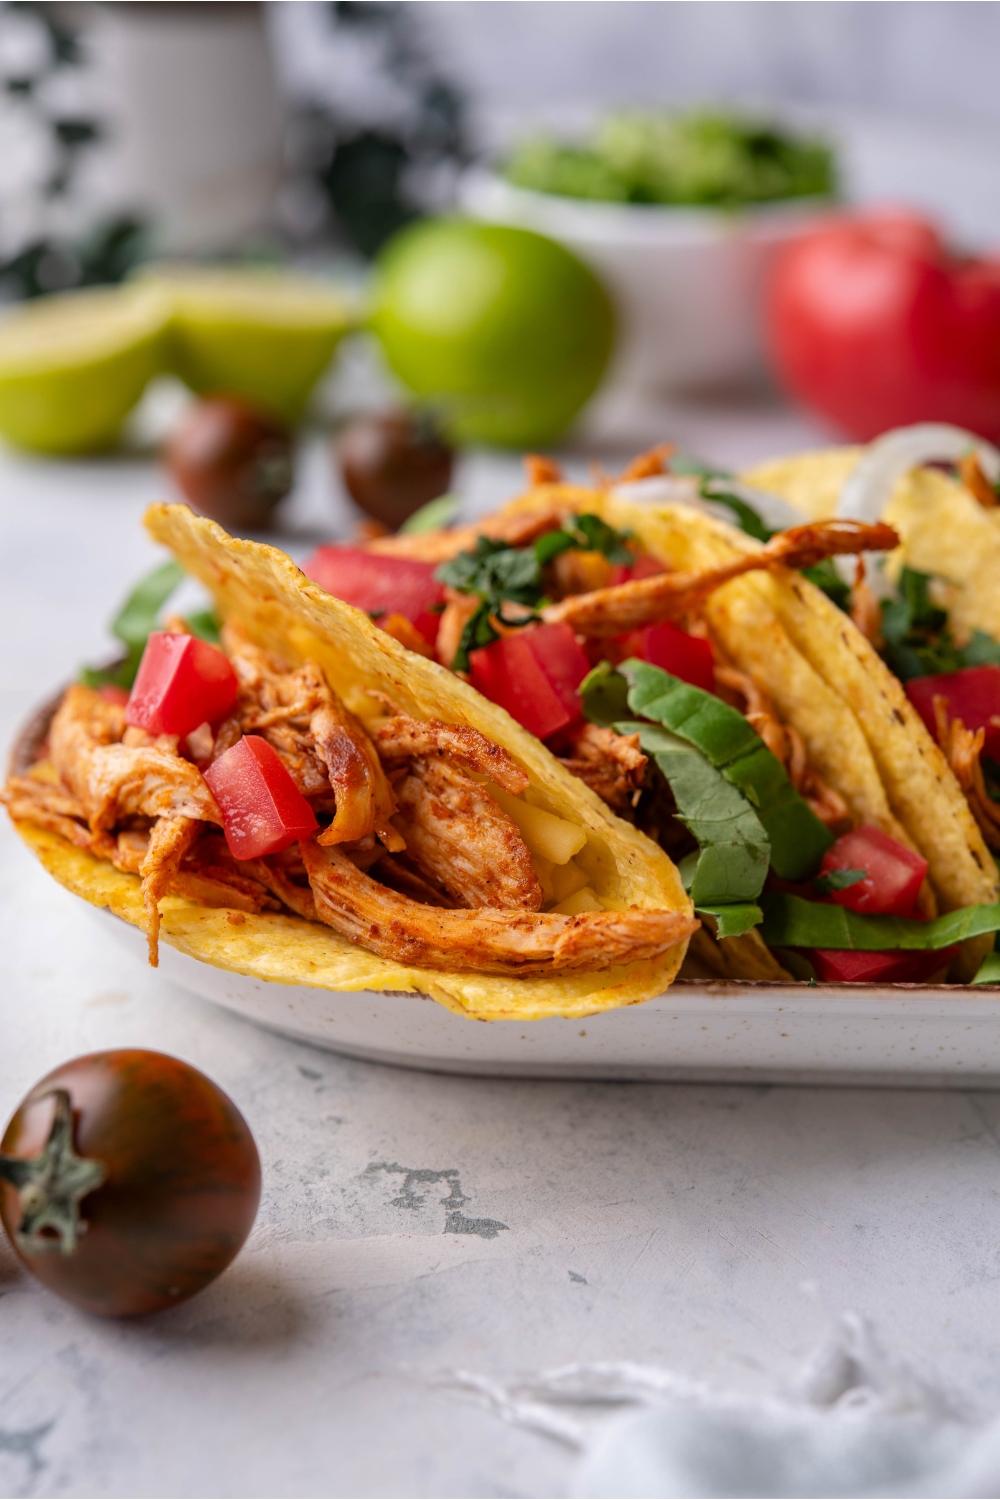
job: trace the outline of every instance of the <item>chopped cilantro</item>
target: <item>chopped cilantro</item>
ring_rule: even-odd
[[[544,601],[543,568],[559,554],[570,549],[599,551],[612,562],[633,563],[634,555],[626,546],[627,534],[619,532],[595,515],[585,514],[568,521],[566,529],[555,529],[538,538],[532,546],[518,548],[480,535],[472,551],[465,551],[441,565],[434,574],[438,581],[462,593],[478,595],[483,602],[466,623],[452,665],[453,670],[469,671],[469,653],[500,638],[490,617],[504,618],[503,605],[509,602],[531,611],[509,623],[527,624],[538,620],[535,611]]]

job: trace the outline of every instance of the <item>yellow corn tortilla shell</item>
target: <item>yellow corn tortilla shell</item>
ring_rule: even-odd
[[[760,572],[730,582],[710,596],[705,611],[711,628],[734,665],[750,674],[771,697],[782,720],[801,734],[810,765],[845,799],[855,819],[873,824],[918,852],[928,861],[928,878],[941,912],[998,899],[997,869],[955,777],[896,679],[855,626],[821,591],[799,574],[767,575]],[[620,530],[630,530],[650,553],[673,569],[706,568],[759,549],[761,544],[729,525],[688,506],[647,504],[617,498],[612,492],[565,485],[541,486],[511,503],[504,514],[517,514],[557,502],[597,514]],[[985,937],[968,942],[955,966],[958,977],[971,978],[993,940]]]
[[[604,908],[693,909],[674,866],[664,852],[610,809],[507,714],[446,669],[403,648],[359,611],[314,586],[283,553],[261,544],[230,538],[220,527],[181,506],[154,505],[145,515],[151,537],[169,547],[187,571],[207,585],[223,618],[238,620],[258,644],[296,662],[308,658],[320,663],[334,689],[363,717],[385,712],[369,691],[385,692],[409,715],[472,725],[509,752],[531,779],[524,799],[584,828],[588,842],[576,856]],[[482,1020],[528,1020],[551,1016],[580,1017],[648,999],[668,988],[680,967],[687,944],[679,944],[658,959],[591,972],[524,978],[435,970],[393,963],[364,950],[318,922],[265,912],[232,926],[225,911],[206,908],[184,898],[167,896],[162,902],[161,940],[202,961],[260,979],[337,991],[386,990],[426,995],[458,1013]],[[18,830],[49,872],[69,890],[140,928],[145,926],[138,879],[34,826],[22,822]]]
[[[943,580],[945,588],[940,602],[948,611],[952,631],[959,643],[966,641],[977,628],[1000,640],[1000,507],[986,510],[959,481],[938,469],[915,468],[896,481],[883,517],[898,531],[903,544],[889,559],[890,577],[905,565]],[[762,464],[739,475],[742,482],[780,497],[812,519],[826,519],[834,514],[842,487],[866,451],[858,446],[808,452]]]

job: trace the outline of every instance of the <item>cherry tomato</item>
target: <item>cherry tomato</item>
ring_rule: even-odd
[[[767,332],[777,372],[791,393],[805,405],[831,420],[849,436],[867,441],[888,428],[928,420],[953,422],[992,438],[1000,437],[1000,260],[961,259],[949,253],[933,224],[913,214],[875,212],[831,218],[792,243],[776,257],[769,296]]]
[[[866,871],[866,878],[844,888],[830,891],[830,900],[855,912],[877,915],[911,916],[928,867],[927,861],[874,826],[862,825],[837,839],[822,858],[820,876],[840,870]]]
[[[360,508],[393,531],[420,507],[446,493],[450,485],[454,454],[427,418],[404,412],[360,417],[347,424],[336,439],[335,450],[345,487]]]
[[[229,712],[238,695],[238,681],[229,660],[222,651],[197,637],[173,632],[154,631],[149,635],[126,708],[125,719],[128,725],[143,728],[151,734],[187,735],[204,722],[213,723]]]
[[[216,396],[193,403],[166,444],[163,457],[172,478],[196,510],[231,528],[260,529],[266,526],[276,505],[291,490],[294,474],[291,434],[271,416],[236,398]]]
[[[568,624],[561,623],[526,628],[470,653],[471,680],[474,687],[506,710],[532,734],[544,740],[571,726],[581,716],[581,704],[577,688],[590,669],[590,664]]]
[[[329,593],[371,614],[376,618],[393,613],[404,615],[431,644],[435,643],[440,622],[440,611],[445,599],[444,588],[434,577],[437,565],[409,558],[378,554],[357,547],[322,544],[303,564],[303,572]]]
[[[236,859],[252,859],[282,851],[301,838],[307,838],[318,826],[314,813],[273,747],[259,735],[243,737],[205,770],[204,777],[222,813],[226,842]]]
[[[236,1257],[254,1223],[260,1196],[260,1161],[249,1127],[231,1100],[204,1074],[175,1058],[147,1050],[127,1049],[90,1054],[66,1063],[43,1078],[19,1105],[0,1143],[0,1216],[14,1249],[28,1270],[53,1292],[89,1312],[110,1316],[140,1315],[173,1306],[204,1288]]]

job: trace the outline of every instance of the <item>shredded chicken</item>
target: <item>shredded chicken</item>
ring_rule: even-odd
[[[444,759],[417,758],[395,786],[398,807],[395,822],[405,841],[407,855],[434,884],[446,892],[457,905],[470,909],[482,907],[537,911],[542,903],[542,891],[529,854],[514,820],[497,805],[484,786]]]
[[[436,647],[437,660],[451,670],[466,625],[482,602],[478,596],[447,588],[445,592],[446,604],[440,618]]]
[[[983,471],[976,454],[972,452],[967,454],[959,461],[958,470],[961,483],[969,490],[980,505],[987,509],[997,508],[999,502],[997,492],[991,484]]]
[[[240,682],[240,695],[234,719],[240,733],[262,733],[275,748],[306,797],[333,788],[336,810],[334,820],[319,837],[328,844],[352,841],[374,832],[390,851],[404,847],[390,822],[395,806],[393,795],[369,736],[329,686],[319,666],[309,660],[296,670],[253,644],[240,628],[230,623],[224,627],[224,643]],[[216,738],[216,756],[234,740],[224,725]]]
[[[641,792],[648,760],[639,747],[639,734],[621,735],[610,729],[587,723],[574,736],[571,746],[571,755],[560,758],[566,769],[581,779],[614,811],[625,812],[634,807]]]
[[[850,616],[855,626],[869,641],[876,650],[880,651],[884,644],[882,628],[882,612],[879,602],[866,580],[866,572],[864,558],[858,557],[854,581],[850,594]]]
[[[374,732],[373,740],[381,760],[390,766],[416,757],[443,757],[469,770],[486,776],[496,784],[514,795],[522,793],[529,785],[529,778],[508,753],[470,726],[446,724],[438,720],[420,721],[398,713],[382,723]]]
[[[563,471],[561,466],[555,459],[535,454],[526,454],[522,461],[529,487],[534,488],[548,484],[560,483],[563,479]]]
[[[83,808],[76,798],[59,786],[27,776],[10,776],[0,796],[13,821],[27,821],[56,833],[77,847],[91,849],[95,840]]]
[[[830,829],[839,832],[847,831],[851,827],[850,811],[844,798],[808,767],[803,739],[794,728],[782,724],[770,699],[750,674],[742,672],[728,664],[717,662],[715,671],[716,683],[734,699],[744,716],[785,769],[795,789],[809,805],[818,818]]]
[[[119,743],[125,728],[122,708],[103,699],[96,691],[75,683],[68,688],[52,722],[49,739],[51,760],[59,777],[82,806],[93,833],[112,828],[129,816],[189,818],[221,824],[221,817],[211,793],[196,767],[176,754],[155,745],[143,746]]]
[[[676,444],[665,442],[655,446],[632,460],[618,477],[617,483],[622,484],[660,475],[665,472],[667,461],[676,450]]]
[[[492,910],[440,910],[411,900],[375,882],[360,871],[339,850],[308,843],[302,851],[319,918],[347,938],[389,960],[414,965],[512,975],[543,975],[592,968],[604,970],[617,963],[631,963],[659,956],[688,937],[700,924],[684,913],[641,909],[588,913],[577,916]]]
[[[406,648],[426,657],[434,658],[434,647],[407,617],[397,613],[391,613],[377,621],[380,628]]]
[[[542,610],[545,622],[567,621],[577,633],[590,637],[614,636],[666,620],[677,620],[720,586],[748,572],[778,569],[803,569],[830,556],[891,549],[899,544],[898,534],[885,523],[870,524],[844,520],[812,522],[780,533],[757,552],[750,553],[721,566],[699,572],[664,573],[565,599]]]
[[[948,702],[943,696],[935,696],[933,702],[938,742],[965,795],[974,816],[989,847],[1000,852],[1000,804],[993,801],[986,788],[980,759],[985,740],[985,729],[981,728],[974,732],[967,729],[960,718],[948,718]]]
[[[570,507],[555,500],[538,508],[509,514],[501,513],[468,526],[416,534],[403,533],[377,539],[370,543],[367,550],[382,555],[403,556],[430,563],[440,563],[474,547],[480,535],[505,542],[514,547],[527,545],[544,533],[560,527]]]
[[[159,901],[178,872],[182,859],[189,851],[201,828],[200,821],[183,817],[161,818],[151,828],[147,850],[139,871],[142,882],[142,890],[150,966],[158,966],[158,941],[160,924]]]

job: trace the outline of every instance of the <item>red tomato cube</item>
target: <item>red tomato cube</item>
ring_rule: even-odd
[[[837,839],[823,857],[820,875],[843,869],[866,870],[865,879],[842,890],[830,892],[830,899],[835,903],[859,913],[911,916],[928,867],[927,861],[872,825],[863,825]]]
[[[530,732],[541,739],[546,739],[576,722],[582,713],[577,687],[591,668],[587,658],[567,623],[527,628],[470,653],[471,680],[476,689],[505,709]]]
[[[933,703],[936,696],[946,699],[948,717],[961,719],[966,728],[974,732],[980,728],[986,729],[984,752],[993,759],[1000,761],[1000,666],[987,665],[962,669],[957,672],[912,679],[906,684],[907,695],[936,742],[937,732]]]
[[[959,952],[958,945],[934,951],[910,951],[864,952],[849,950],[814,950],[810,955],[819,979],[827,983],[920,983],[945,967]]]
[[[658,575],[665,571],[664,566],[649,554],[644,552],[637,555],[633,564],[629,565],[619,564],[614,564],[608,586],[616,586],[623,583]]]
[[[373,615],[397,613],[407,618],[432,645],[436,640],[441,615],[434,608],[444,604],[444,588],[434,577],[436,565],[412,559],[374,553],[362,548],[326,545],[318,547],[302,566],[306,575],[329,593]]]
[[[621,641],[622,647],[629,653],[707,692],[715,692],[714,658],[709,641],[691,635],[669,621],[633,633]]]
[[[222,813],[224,832],[230,852],[238,859],[252,859],[282,851],[298,840],[309,837],[318,825],[313,811],[272,746],[260,736],[246,735],[205,770],[204,777]]]
[[[237,698],[238,682],[230,662],[222,651],[197,637],[178,633],[154,631],[149,636],[126,708],[125,718],[128,725],[145,729],[149,733],[185,736],[205,722],[214,723],[230,711]]]

